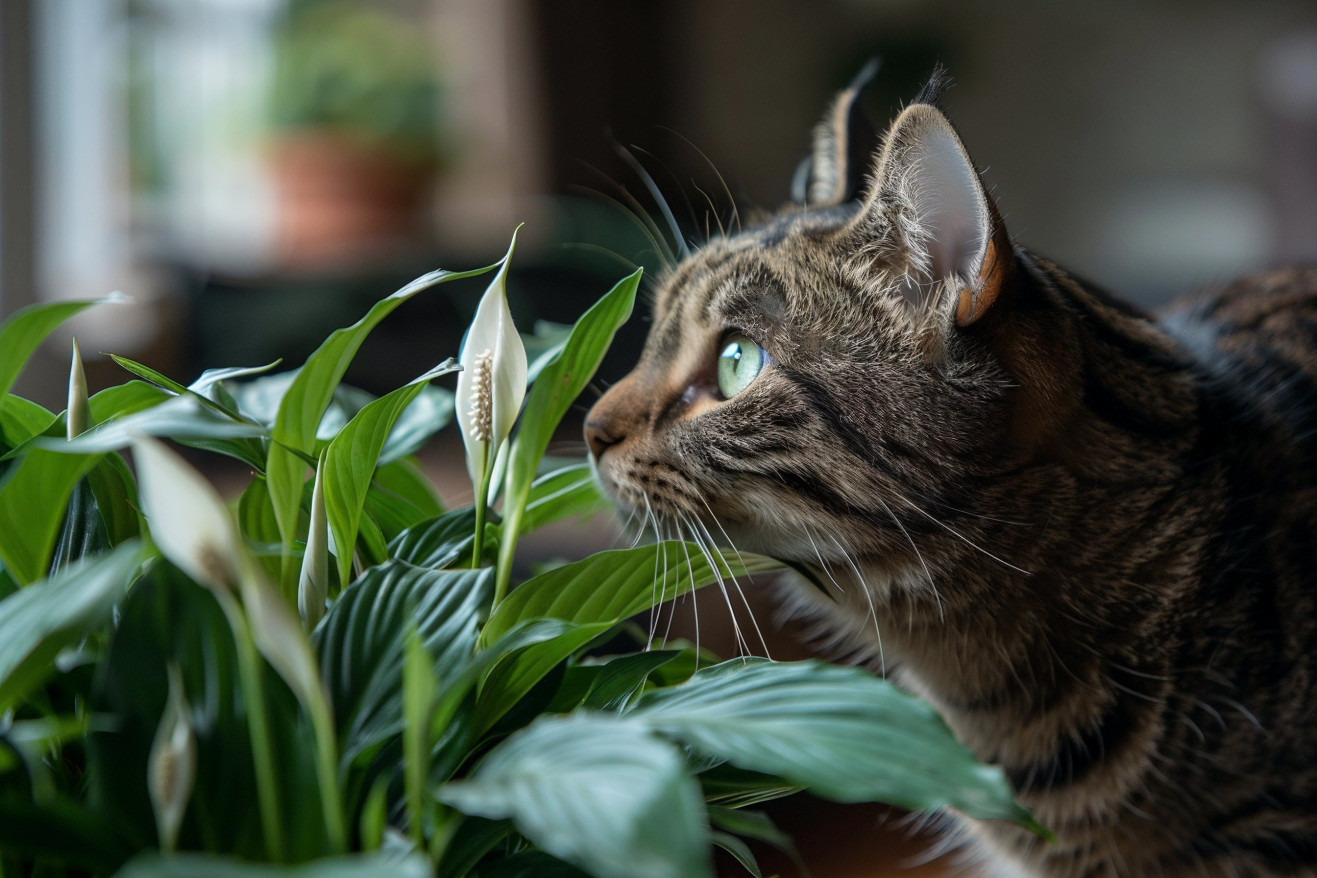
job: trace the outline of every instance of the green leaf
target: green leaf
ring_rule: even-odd
[[[601,878],[697,878],[712,875],[708,854],[709,836],[698,788],[686,773],[685,762],[675,747],[645,735],[643,727],[601,716],[575,715],[563,718],[542,717],[492,750],[468,780],[450,783],[439,790],[440,799],[464,812],[493,819],[511,818],[519,831],[538,847]]]
[[[140,504],[133,475],[122,457],[117,454],[108,454],[88,472],[86,479],[92,491],[111,546],[115,546],[139,535],[143,526],[139,512]]]
[[[401,304],[421,291],[445,282],[481,275],[496,266],[464,272],[435,271],[418,278],[376,304],[357,323],[332,333],[310,357],[298,372],[280,402],[273,429],[274,442],[270,448],[266,471],[272,501],[285,548],[290,549],[296,532],[298,505],[306,464],[294,452],[313,453],[317,429],[335,390],[360,346],[376,325]]]
[[[499,565],[500,571],[510,571],[516,539],[532,481],[549,442],[561,419],[592,377],[618,328],[630,317],[641,275],[639,269],[618,284],[578,320],[561,352],[543,368],[528,394],[509,458],[504,509],[506,539],[500,547]]]
[[[417,846],[423,846],[426,806],[425,785],[430,769],[430,754],[434,743],[431,739],[430,719],[433,715],[438,682],[433,660],[413,629],[409,629],[405,637],[402,678],[403,684],[403,722],[404,786],[410,837]]]
[[[350,577],[354,548],[366,494],[386,440],[400,414],[417,396],[425,385],[421,383],[413,383],[390,393],[364,406],[330,443],[323,463],[325,504],[337,554],[337,562],[340,581],[347,582]]]
[[[594,681],[583,701],[583,707],[607,711],[620,711],[642,688],[651,673],[681,655],[681,650],[652,650],[645,652],[622,656],[607,663]]]
[[[0,451],[6,451],[22,444],[33,436],[38,435],[50,429],[56,420],[56,416],[38,404],[17,396],[7,395],[0,398]]]
[[[109,546],[109,541],[94,494],[85,477],[76,484],[70,497],[63,521],[53,548],[50,566],[51,571],[57,571],[83,558],[103,553]]]
[[[431,871],[426,857],[415,853],[378,852],[316,860],[295,866],[286,866],[249,862],[232,858],[200,854],[182,854],[167,858],[153,853],[142,854],[117,871],[115,878],[430,878]]]
[[[473,724],[476,734],[482,734],[489,729],[525,696],[554,668],[610,629],[610,624],[576,624],[555,620],[562,626],[560,632],[553,638],[525,646],[509,653],[496,662],[481,684]]]
[[[467,876],[486,854],[513,832],[509,821],[493,821],[477,817],[458,816],[454,817],[458,822],[438,862],[436,873],[442,876]]]
[[[657,604],[718,580],[781,569],[781,561],[750,554],[725,560],[717,572],[695,544],[665,542],[633,548],[600,552],[580,561],[562,566],[527,580],[500,603],[482,632],[482,643],[490,643],[521,621],[536,617],[552,617],[580,623],[616,624]]]
[[[731,854],[753,878],[763,878],[762,873],[751,849],[745,842],[735,836],[720,832],[713,832],[710,839],[715,845]]]
[[[121,417],[145,410],[172,398],[171,394],[143,381],[129,381],[122,384],[109,387],[93,395],[88,402],[92,424],[98,424],[113,418]]]
[[[406,530],[443,513],[443,507],[433,487],[410,457],[377,468],[365,497],[364,511],[379,527],[386,541],[390,544]]]
[[[610,507],[610,502],[601,492],[591,470],[589,463],[581,463],[559,469],[541,476],[532,484],[527,503],[520,524],[520,533],[528,533],[554,521],[571,516],[585,517]]]
[[[32,305],[18,310],[0,325],[0,399],[7,395],[32,354],[44,339],[60,324],[72,316],[97,304],[126,301],[125,297],[119,295],[97,300],[66,302]]]
[[[407,631],[413,627],[431,657],[442,684],[447,687],[474,652],[479,621],[487,609],[492,589],[491,570],[433,571],[394,561],[372,568],[345,590],[313,635],[325,684],[330,694],[345,761],[402,731],[402,672]]]
[[[447,512],[409,528],[392,540],[389,546],[389,553],[394,558],[416,566],[434,569],[441,569],[460,559],[469,558],[472,549],[475,521],[475,510],[469,507]]]
[[[178,441],[263,436],[265,431],[258,425],[235,421],[202,405],[196,396],[188,395],[173,398],[126,416],[114,418],[91,429],[72,440],[44,437],[36,440],[37,447],[52,451],[73,454],[101,453],[125,448],[137,437],[144,435],[173,439]]]
[[[708,808],[711,825],[730,833],[764,842],[790,854],[795,855],[795,847],[790,837],[776,826],[768,815],[761,812],[712,805]]]
[[[143,381],[131,381],[124,384],[108,388],[92,396],[89,402],[90,425],[98,425],[112,419],[136,413],[173,398],[171,394]],[[33,447],[50,446],[59,449],[66,437],[67,412],[62,412],[57,416],[52,416],[43,428],[29,433],[3,458],[14,458],[26,453]],[[7,401],[19,398],[10,396]]]
[[[96,454],[64,454],[33,447],[6,472],[0,486],[0,559],[15,579],[24,584],[33,582],[42,576],[48,569],[58,530],[65,517],[69,499],[79,481],[101,458]]]
[[[266,365],[254,367],[230,367],[205,370],[200,377],[187,388],[196,393],[205,395],[216,385],[228,380],[262,374],[271,370],[282,363],[282,357]]]
[[[1030,814],[1017,803],[1001,769],[981,764],[954,736],[931,706],[862,670],[833,666],[817,661],[779,663],[757,659],[739,659],[699,671],[685,685],[646,693],[626,716],[687,744],[699,752],[727,760],[738,767],[779,776],[825,797],[843,802],[882,801],[915,811],[948,806],[980,819],[1006,819],[1032,826]]]
[[[404,458],[379,465],[372,484],[380,490],[400,497],[421,512],[423,519],[440,515],[445,511],[441,498],[414,458]]]
[[[61,649],[77,642],[109,620],[111,609],[126,592],[140,557],[140,545],[126,544],[108,555],[68,567],[52,578],[26,587],[0,601],[0,714],[16,705],[21,699],[55,672],[54,657]]]

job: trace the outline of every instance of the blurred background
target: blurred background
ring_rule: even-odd
[[[735,203],[743,217],[785,202],[792,172],[830,95],[874,54],[885,63],[867,104],[880,127],[918,88],[936,61],[947,63],[956,82],[943,104],[982,168],[1015,239],[1147,306],[1243,272],[1287,262],[1317,262],[1317,5],[1310,0],[1111,0],[1099,3],[998,0],[990,5],[944,0],[671,0],[661,3],[556,0],[3,0],[0,4],[0,318],[32,302],[127,292],[134,306],[96,310],[70,326],[84,349],[131,356],[186,382],[208,367],[301,361],[330,330],[354,322],[371,303],[425,270],[485,265],[502,255],[513,227],[525,222],[509,289],[518,323],[572,320],[635,264],[657,268],[660,250],[648,225],[665,223],[634,162],[661,188],[685,237],[697,242],[730,222]],[[372,391],[389,390],[455,352],[481,287],[447,286],[409,302],[375,332],[348,379]],[[795,814],[802,848],[816,876],[878,874],[867,854],[882,814],[850,811]],[[67,333],[25,372],[18,392],[62,409]],[[632,362],[646,327],[638,316],[621,336],[600,375],[613,380]],[[441,454],[433,466],[453,500],[470,490]],[[88,365],[93,388],[123,379],[103,359]],[[598,527],[578,539],[597,546]]]

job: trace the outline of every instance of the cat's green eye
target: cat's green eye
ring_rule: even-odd
[[[745,335],[737,333],[727,337],[717,363],[717,378],[719,390],[724,397],[730,399],[745,389],[763,368],[766,360],[766,353]]]

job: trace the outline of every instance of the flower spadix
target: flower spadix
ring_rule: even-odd
[[[466,450],[469,473],[478,492],[484,484],[498,448],[510,433],[525,396],[528,364],[524,346],[513,322],[506,296],[506,277],[516,238],[515,232],[509,249],[496,275],[484,293],[469,329],[459,357],[462,369],[458,376],[456,414]]]

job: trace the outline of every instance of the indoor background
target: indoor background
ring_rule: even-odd
[[[515,317],[528,330],[537,319],[569,322],[636,264],[656,269],[671,235],[642,175],[650,175],[691,243],[785,201],[792,173],[829,98],[871,56],[884,62],[867,104],[879,126],[913,95],[939,59],[955,78],[943,104],[981,169],[1016,240],[1148,307],[1248,271],[1288,262],[1317,262],[1317,5],[1310,0],[1112,0],[1102,3],[923,0],[686,0],[624,3],[599,0],[4,0],[0,5],[0,318],[31,302],[127,292],[134,306],[96,310],[70,326],[84,350],[122,353],[186,382],[209,367],[301,361],[330,330],[354,322],[371,303],[425,270],[482,266],[501,256],[516,224],[524,223],[509,289]],[[480,285],[439,288],[407,304],[370,339],[348,380],[375,392],[391,389],[455,352],[480,290]],[[782,812],[817,877],[879,874],[877,862],[908,856],[898,820],[876,811],[795,805]],[[60,409],[69,344],[66,332],[23,375],[18,391]],[[467,492],[457,446],[440,444],[427,459],[452,500]],[[639,314],[621,335],[600,377],[623,375],[645,333]],[[555,552],[577,539],[581,552],[601,545],[596,528],[553,537]],[[123,379],[102,357],[89,365],[93,388]],[[576,448],[581,407],[563,433],[562,450]]]

